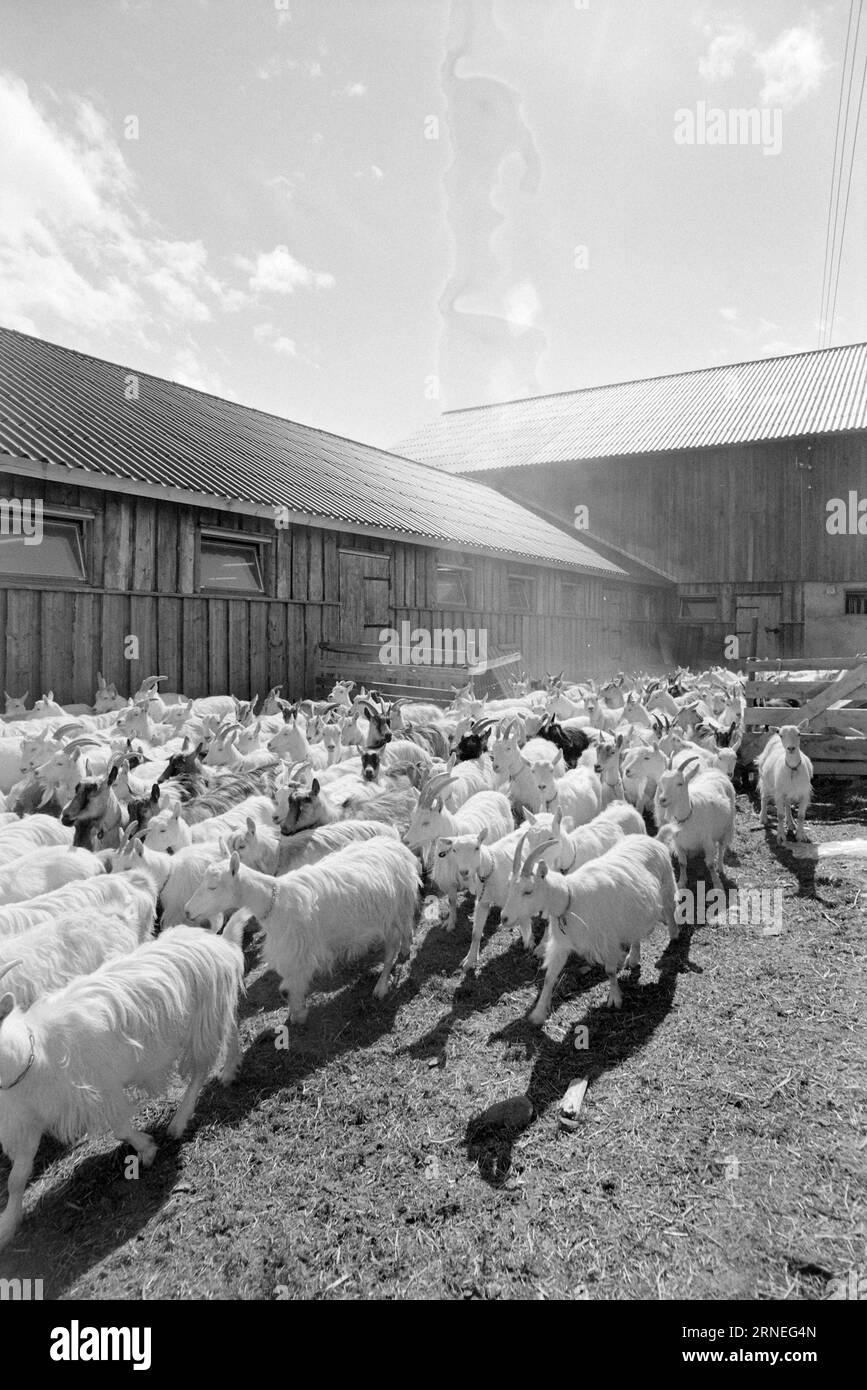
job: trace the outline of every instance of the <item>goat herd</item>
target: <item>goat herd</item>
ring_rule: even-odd
[[[311,980],[342,960],[385,948],[374,995],[385,997],[396,961],[409,956],[425,878],[447,901],[446,931],[454,930],[460,893],[474,898],[472,936],[462,969],[474,971],[491,908],[532,947],[534,917],[544,916],[544,984],[530,1020],[544,1022],[557,978],[571,952],[606,969],[611,1007],[622,1004],[617,974],[624,962],[639,968],[641,943],[660,922],[676,938],[675,900],[690,854],[702,854],[716,886],[734,830],[736,750],[743,725],[744,689],[735,673],[718,669],[657,680],[621,677],[604,687],[552,678],[538,691],[517,683],[510,698],[481,701],[462,689],[449,707],[388,700],[338,682],[327,701],[288,704],[272,689],[261,709],[232,697],[162,698],[154,676],[128,701],[100,678],[94,707],[63,709],[48,694],[29,711],[9,696],[0,746],[0,1142],[12,1164],[0,1227],[0,1248],[13,1238],[40,1137],[47,1131],[64,1141],[109,1129],[150,1164],[155,1141],[134,1128],[127,1086],[162,1095],[174,1070],[187,1085],[169,1130],[180,1137],[216,1064],[224,1085],[234,1080],[241,1058],[236,1013],[244,972],[242,936],[250,918],[259,926],[263,959],[277,974],[292,1023],[304,1023]],[[800,839],[810,791],[810,768],[791,725],[770,739],[761,759],[762,816],[775,799],[782,838],[795,806]]]

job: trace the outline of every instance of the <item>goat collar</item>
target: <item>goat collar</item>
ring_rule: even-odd
[[[11,1082],[7,1085],[0,1084],[0,1091],[8,1091],[18,1084],[24,1077],[33,1065],[35,1058],[35,1041],[33,1033],[28,1028],[27,1030],[30,1043],[30,1054],[28,1060],[20,1074]]]
[[[572,910],[572,890],[569,886],[567,889],[567,900],[563,912],[559,915],[558,920],[564,929],[567,920]]]
[[[274,909],[276,902],[279,885],[279,883],[275,877],[275,881],[271,891],[270,901],[266,912],[262,915],[257,914],[260,925],[264,925],[266,919],[270,916]]]

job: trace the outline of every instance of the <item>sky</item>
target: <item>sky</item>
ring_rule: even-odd
[[[849,0],[806,5],[790,0],[692,4],[681,0],[95,0],[0,0],[0,323],[352,438],[390,448],[446,409],[799,351],[817,347],[828,207]],[[862,130],[850,195],[833,343],[867,340],[867,134]],[[756,126],[729,126],[730,110],[756,111]],[[867,14],[856,51],[856,92],[867,47]],[[726,113],[712,132],[708,111]]]

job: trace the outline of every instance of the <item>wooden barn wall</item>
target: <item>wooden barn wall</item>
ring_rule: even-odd
[[[0,479],[0,495],[43,499],[45,506],[80,508],[90,513],[90,584],[73,587],[58,581],[6,579],[0,588],[0,688],[18,696],[28,689],[32,700],[50,689],[64,703],[91,702],[99,670],[126,695],[149,673],[167,676],[165,688],[196,696],[228,690],[246,698],[281,682],[292,699],[312,692],[318,644],[338,637],[340,545],[390,553],[390,607],[395,627],[406,618],[416,626],[486,628],[490,647],[521,650],[525,669],[535,676],[549,669],[591,674],[659,663],[656,628],[666,618],[668,598],[660,591],[583,579],[580,612],[564,613],[560,593],[561,572],[477,556],[460,559],[474,570],[472,610],[439,611],[435,604],[437,552],[428,547],[300,526],[278,530],[266,519],[3,475]],[[202,526],[262,535],[272,542],[265,547],[265,596],[214,597],[196,592],[197,530]],[[527,573],[536,579],[534,614],[507,611],[507,573]],[[138,660],[124,658],[124,638],[133,633],[139,640]],[[442,563],[457,563],[454,552],[442,551]]]
[[[830,498],[867,497],[867,436],[863,433],[617,459],[605,459],[503,473],[501,487],[511,495],[537,501],[544,496],[545,507],[571,520],[577,503],[589,506],[589,530],[679,580],[717,583],[821,580],[834,583],[864,580],[864,536],[828,534],[826,505]]]

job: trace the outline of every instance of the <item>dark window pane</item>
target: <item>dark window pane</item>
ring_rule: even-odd
[[[469,606],[469,587],[470,571],[456,568],[438,567],[436,578],[436,604],[441,607],[462,606]]]
[[[200,588],[259,593],[264,592],[259,547],[254,544],[201,537]]]
[[[867,592],[851,591],[846,593],[845,598],[845,611],[846,615],[859,615],[863,616],[867,615]]]
[[[84,555],[82,539],[83,523],[76,521],[61,521],[46,517],[42,520],[42,537],[35,543],[24,536],[0,534],[0,573],[22,577],[46,577],[80,581],[85,579]]]
[[[508,576],[508,608],[524,611],[531,611],[533,607],[534,591],[533,581],[519,576]]]
[[[681,600],[681,617],[707,621],[718,619],[719,607],[718,598],[712,596],[690,597],[683,596]]]

